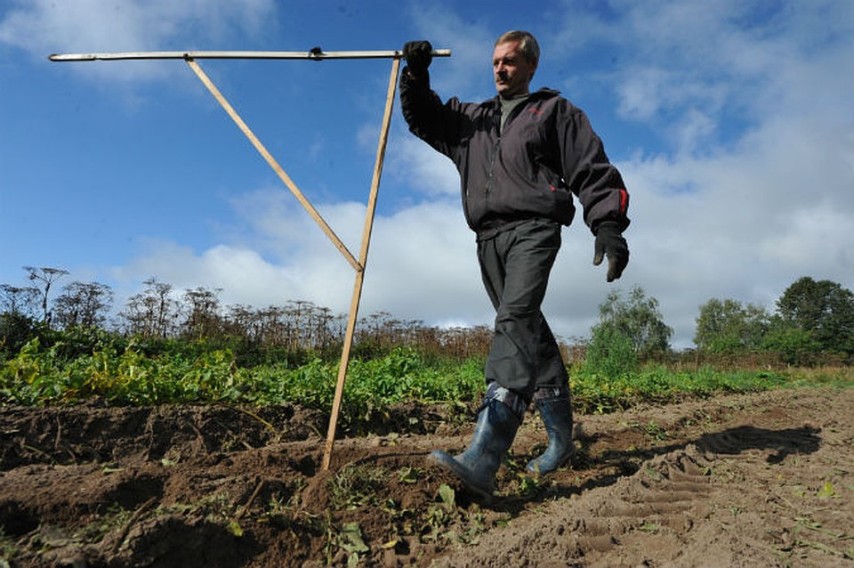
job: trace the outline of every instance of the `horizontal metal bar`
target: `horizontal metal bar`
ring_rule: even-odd
[[[75,54],[51,54],[48,59],[56,62],[109,60],[162,59],[305,59],[314,60],[337,59],[357,59],[402,58],[403,54],[401,50],[381,51],[345,51],[325,52],[317,48],[306,52],[284,51],[173,51],[127,52]],[[452,54],[450,49],[437,49],[432,52],[434,57],[448,57]]]

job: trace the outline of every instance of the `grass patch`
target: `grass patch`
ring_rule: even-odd
[[[854,386],[854,369],[847,367],[814,369],[754,370],[720,371],[709,367],[702,367],[694,371],[676,371],[660,365],[645,367],[636,372],[613,377],[606,377],[599,374],[581,371],[570,374],[574,405],[581,413],[606,413],[625,409],[642,402],[673,402],[689,397],[701,398],[723,393],[738,393],[757,392],[780,388],[811,387],[815,386],[845,388]]]

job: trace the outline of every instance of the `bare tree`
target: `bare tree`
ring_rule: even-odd
[[[238,338],[247,343],[254,343],[257,341],[256,334],[256,312],[251,306],[240,304],[229,306],[223,323],[224,327],[224,333],[233,337]]]
[[[439,344],[439,353],[452,357],[463,359],[474,356],[481,356],[487,354],[494,333],[490,326],[481,325],[473,327],[455,327],[443,329],[439,332],[436,338]],[[427,351],[432,350],[428,345],[421,348]]]
[[[3,312],[15,315],[32,316],[35,311],[40,291],[34,287],[17,287],[6,284],[0,285],[0,303],[3,307]]]
[[[296,301],[289,301],[286,310],[286,321],[285,325],[288,335],[287,339],[289,348],[300,349],[310,348],[311,344],[311,325],[313,314],[316,308],[312,302],[301,300]]]
[[[257,311],[255,317],[255,336],[257,343],[268,346],[272,346],[290,348],[292,333],[291,327],[287,320],[287,311],[284,307],[271,306]]]
[[[323,350],[336,342],[335,332],[333,326],[335,318],[331,313],[331,310],[327,308],[316,308],[312,317],[312,348],[316,350]]]
[[[191,290],[187,290],[183,296],[184,304],[183,309],[186,313],[186,319],[182,325],[185,335],[197,339],[216,337],[222,332],[222,319],[220,315],[220,302],[218,296],[222,289],[211,290],[201,287]]]
[[[172,285],[160,282],[153,277],[145,281],[146,288],[139,294],[132,296],[127,302],[125,311],[120,314],[126,323],[127,333],[149,337],[157,337],[162,338],[169,337],[174,331],[175,321],[178,316],[177,303],[172,297]]]
[[[66,329],[78,326],[92,328],[102,326],[106,319],[107,313],[112,305],[113,293],[109,286],[97,282],[87,283],[75,281],[63,287],[63,294],[58,297],[55,302],[55,314],[58,325]]]
[[[48,267],[38,267],[24,266],[23,269],[28,272],[28,278],[32,281],[37,281],[41,283],[43,322],[49,327],[51,322],[51,313],[49,310],[49,294],[53,283],[60,278],[70,273],[63,269]]]
[[[328,308],[320,308],[308,301],[290,301],[286,307],[274,306],[257,309],[244,305],[228,306],[226,319],[220,321],[221,331],[257,346],[276,347],[291,350],[323,350],[340,341],[343,331],[340,319],[333,316]]]

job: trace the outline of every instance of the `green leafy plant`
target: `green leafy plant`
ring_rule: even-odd
[[[176,403],[213,403],[271,405],[295,403],[305,408],[327,411],[331,406],[338,371],[337,364],[316,357],[293,369],[282,363],[241,367],[231,349],[173,342],[153,348],[145,341],[131,339],[124,342],[104,333],[90,336],[86,348],[68,349],[68,343],[54,341],[49,346],[37,337],[26,343],[15,356],[0,363],[0,402],[33,406],[65,404],[98,397],[115,405],[150,405]],[[574,407],[580,413],[605,413],[627,408],[642,402],[668,402],[689,396],[706,397],[718,392],[749,392],[789,386],[817,384],[845,387],[854,383],[854,372],[851,367],[777,370],[719,370],[705,365],[692,370],[675,369],[662,364],[638,366],[628,343],[617,341],[598,354],[594,348],[586,360],[570,368]],[[341,422],[349,431],[360,432],[363,427],[387,423],[392,407],[403,403],[442,404],[453,407],[452,416],[467,419],[466,411],[483,393],[483,359],[473,358],[462,362],[425,357],[413,349],[400,347],[372,360],[351,362],[341,408]]]
[[[334,509],[354,509],[366,505],[372,505],[376,503],[377,493],[383,486],[390,473],[385,468],[367,465],[348,465],[343,468],[329,481],[330,495],[330,506]]]

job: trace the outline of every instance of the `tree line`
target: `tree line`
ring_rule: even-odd
[[[96,282],[71,281],[55,293],[58,282],[70,273],[57,267],[24,267],[30,286],[0,285],[0,352],[8,358],[39,332],[53,331],[98,330],[149,341],[181,340],[222,344],[256,356],[310,354],[331,357],[340,353],[347,317],[306,301],[292,300],[281,306],[223,305],[219,297],[221,290],[201,287],[181,291],[152,277],[143,282],[143,290],[129,298],[118,312],[113,312],[114,293],[109,286]],[[607,367],[609,361],[622,366],[654,360],[695,357],[721,360],[757,356],[766,361],[796,365],[830,363],[850,364],[854,358],[854,294],[837,283],[804,276],[789,286],[777,301],[773,310],[732,299],[711,299],[699,307],[694,338],[696,349],[675,355],[669,343],[673,333],[658,309],[658,301],[638,286],[627,293],[611,292],[601,306],[599,322],[591,329],[590,339],[559,340],[569,363],[588,358]],[[399,345],[413,346],[421,352],[463,359],[486,354],[491,340],[491,329],[486,326],[447,329],[428,326],[418,320],[401,320],[384,311],[359,319],[353,344],[357,356],[380,355]]]
[[[833,364],[850,365],[854,360],[854,293],[833,281],[801,277],[789,286],[777,300],[772,311],[755,304],[745,304],[735,299],[711,299],[700,306],[693,341],[697,348],[681,354],[683,358],[701,358],[719,363],[730,361],[743,363],[748,359],[765,364],[804,365]],[[673,331],[663,321],[655,298],[647,297],[641,288],[635,288],[624,298],[617,292],[612,292],[600,307],[600,322],[591,329],[592,336],[588,344],[588,357],[618,359],[621,364],[659,359],[672,354],[669,341]]]
[[[58,268],[24,267],[32,286],[0,285],[0,354],[7,357],[15,354],[30,339],[46,332],[74,332],[98,330],[137,339],[149,345],[169,341],[206,342],[213,348],[226,346],[252,358],[286,357],[297,363],[311,356],[334,357],[340,354],[347,321],[347,314],[333,314],[330,309],[302,300],[289,301],[280,306],[255,307],[243,304],[223,305],[219,297],[222,290],[200,287],[181,291],[152,277],[144,281],[142,291],[130,297],[117,313],[113,311],[114,295],[110,287],[102,283],[76,281],[66,284],[55,298],[49,298],[58,281],[70,273]],[[439,354],[462,359],[485,353],[491,339],[491,330],[485,326],[443,329],[428,326],[418,320],[401,320],[386,312],[378,312],[358,319],[353,348],[359,356],[381,355],[400,345],[411,345],[428,354]]]

